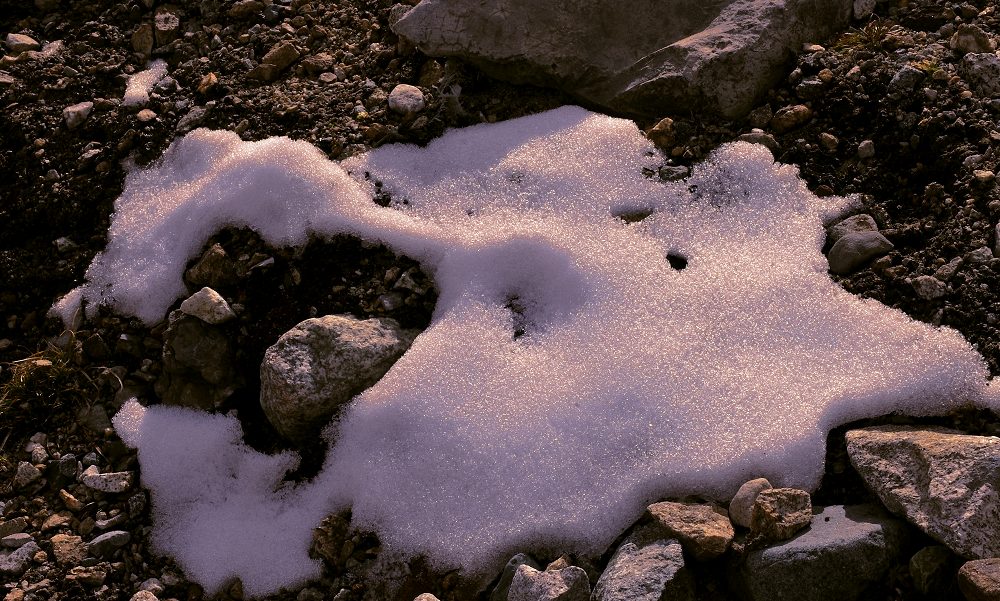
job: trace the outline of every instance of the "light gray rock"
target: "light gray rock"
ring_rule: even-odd
[[[127,491],[132,485],[134,481],[134,473],[127,471],[101,473],[97,467],[92,465],[85,469],[79,477],[80,482],[90,489],[110,493],[119,493]]]
[[[535,569],[540,569],[541,566],[532,558],[528,555],[523,553],[518,553],[512,557],[506,564],[499,580],[497,584],[491,592],[490,601],[507,601],[510,588],[518,570],[523,564]]]
[[[972,87],[977,94],[984,97],[992,97],[1000,95],[1000,58],[994,53],[989,52],[985,53],[970,53],[965,55],[959,64],[959,73]]]
[[[871,259],[887,253],[893,248],[893,244],[880,233],[876,231],[856,232],[843,235],[831,248],[828,254],[828,260],[831,272],[842,274],[851,273]]]
[[[968,601],[997,601],[1000,597],[1000,558],[991,558],[967,562],[960,568],[958,579],[960,589]]]
[[[777,154],[780,150],[780,146],[774,136],[761,130],[756,130],[739,135],[738,140],[754,144],[759,144],[764,146],[770,150],[773,154]]]
[[[773,488],[768,480],[764,478],[756,478],[745,483],[740,487],[735,495],[730,502],[729,507],[729,517],[733,523],[746,528],[750,527],[754,505],[757,495],[764,490]]]
[[[235,366],[235,350],[225,333],[198,318],[187,315],[181,311],[173,311],[168,318],[169,325],[164,334],[163,361],[163,372],[155,384],[155,390],[164,403],[203,409],[214,409],[223,403],[242,383]]]
[[[67,128],[71,130],[76,128],[86,121],[94,107],[94,102],[86,101],[66,107],[63,111],[62,115],[66,124]]]
[[[966,23],[961,23],[958,28],[951,38],[949,44],[950,48],[964,55],[970,53],[988,53],[995,52],[996,48],[995,43],[990,38],[988,34],[979,27],[975,25]]]
[[[18,577],[26,571],[34,555],[42,550],[37,543],[31,541],[6,555],[0,555],[0,575],[12,577]]]
[[[282,435],[292,440],[310,436],[323,426],[355,395],[377,382],[410,346],[412,339],[393,319],[370,319],[362,321],[346,315],[330,315],[303,321],[281,336],[276,343],[267,349],[260,370],[261,386],[260,403],[269,420]]]
[[[739,582],[750,601],[794,600],[799,601],[851,601],[859,598],[867,587],[883,581],[890,567],[896,563],[906,540],[906,528],[902,522],[892,518],[875,506],[829,506],[811,517],[810,528],[794,538],[781,544],[750,553],[739,573]]]
[[[880,426],[849,431],[846,435],[848,453],[852,464],[889,510],[900,515],[957,554],[967,558],[1000,557],[1000,438],[968,435],[943,428],[917,428],[897,426]]]
[[[910,65],[903,65],[894,75],[890,82],[889,87],[891,91],[903,92],[913,90],[925,77],[924,72],[917,68]]]
[[[183,301],[180,306],[180,310],[186,314],[197,318],[209,324],[215,325],[227,322],[236,317],[226,300],[214,290],[208,287],[203,288]]]
[[[116,550],[128,544],[131,539],[131,535],[125,531],[118,530],[105,533],[98,536],[87,544],[88,551],[94,556],[100,558],[110,557]]]
[[[756,497],[751,518],[750,533],[751,538],[773,541],[787,540],[796,533],[810,524],[812,513],[811,497],[807,491],[791,488],[772,488],[760,492]]]
[[[661,502],[647,506],[647,514],[651,517],[651,522],[661,539],[677,539],[687,551],[700,561],[709,560],[724,554],[735,536],[732,524],[725,510],[710,505],[691,503]]]
[[[864,140],[859,144],[857,153],[859,158],[864,159],[871,158],[875,156],[875,148],[873,140]]]
[[[425,106],[424,96],[421,90],[414,86],[406,84],[397,84],[388,95],[387,102],[390,109],[395,112],[404,115],[410,115],[421,111]]]
[[[418,596],[412,601],[440,601],[435,595],[428,593],[424,593]]]
[[[665,599],[673,601],[695,601],[693,579],[685,565],[681,545],[675,540],[664,540],[640,546],[631,541],[623,543],[615,553],[593,589],[592,601],[659,601]]]
[[[517,570],[510,586],[507,601],[590,601],[590,589],[588,577],[584,570],[575,566],[570,566],[559,570],[547,571],[540,571],[527,565],[520,565]]]
[[[932,276],[926,275],[921,275],[911,280],[910,284],[919,297],[925,300],[932,300],[943,297],[947,294],[947,285],[943,282]]]
[[[878,232],[878,226],[871,216],[867,214],[859,214],[848,217],[829,227],[827,231],[827,238],[830,243],[834,244],[847,234],[867,232]]]
[[[619,112],[652,116],[689,110],[692,106],[731,117],[741,116],[751,108],[756,98],[780,79],[787,61],[804,42],[822,39],[846,26],[852,13],[853,0],[720,0],[706,3],[693,0],[636,0],[625,11],[617,0],[568,0],[561,2],[539,2],[535,0],[424,0],[395,22],[393,30],[431,56],[454,56],[475,64],[496,78],[561,88],[583,99]]]
[[[8,33],[5,39],[5,45],[11,53],[17,53],[34,50],[38,50],[41,46],[36,40],[27,35],[15,33]]]

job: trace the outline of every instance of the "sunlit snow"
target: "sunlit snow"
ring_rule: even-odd
[[[306,555],[312,528],[325,514],[351,507],[356,526],[376,530],[387,552],[426,556],[437,565],[479,573],[496,569],[511,552],[537,547],[598,554],[655,499],[698,492],[725,500],[745,479],[764,475],[777,484],[812,488],[822,473],[825,432],[838,423],[899,410],[912,414],[936,413],[969,401],[996,405],[997,395],[985,395],[986,370],[976,351],[956,332],[919,323],[890,308],[852,296],[830,281],[823,253],[823,222],[847,208],[848,200],[812,196],[791,166],[777,165],[764,147],[742,143],[723,146],[685,182],[663,183],[642,176],[654,150],[632,123],[570,107],[505,123],[454,130],[425,148],[392,145],[337,165],[309,145],[281,138],[244,143],[233,133],[196,130],[174,144],[157,166],[130,174],[111,227],[109,245],[87,272],[88,282],[56,308],[69,317],[78,303],[107,304],[154,324],[184,292],[183,266],[224,225],[251,226],[273,244],[302,245],[310,234],[353,233],[417,258],[434,277],[441,293],[431,325],[381,381],[358,397],[329,435],[336,441],[318,478],[297,488],[279,484],[294,456],[267,457],[242,446],[236,419],[170,407],[127,404],[115,420],[119,433],[139,451],[143,482],[152,492],[156,521],[153,543],[211,591],[238,575],[249,595],[263,594],[319,574],[319,565]],[[367,171],[405,205],[390,208],[376,206],[363,175]],[[612,215],[635,210],[654,211],[642,223],[626,224]],[[525,309],[518,339],[508,302],[515,297]],[[684,270],[670,268],[668,252],[688,259]]]

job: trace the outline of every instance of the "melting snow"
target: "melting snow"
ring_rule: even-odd
[[[149,64],[149,68],[133,75],[129,77],[126,86],[126,90],[123,99],[123,105],[127,106],[146,105],[149,101],[149,93],[153,88],[167,73],[167,64],[162,60],[157,59]]]
[[[381,242],[422,261],[440,287],[433,323],[381,381],[358,397],[332,431],[335,441],[321,475],[302,486],[281,485],[281,475],[295,463],[294,455],[266,457],[242,445],[236,419],[175,408],[128,403],[114,422],[125,441],[139,450],[143,482],[152,492],[156,521],[154,543],[211,591],[237,575],[252,596],[299,583],[320,569],[307,555],[311,530],[326,513],[351,507],[356,526],[376,529],[386,549],[473,572],[493,570],[513,551],[542,546],[564,551],[600,552],[654,499],[695,492],[726,498],[746,479],[762,475],[781,485],[813,488],[822,474],[825,432],[837,423],[898,410],[913,414],[940,412],[969,400],[996,406],[998,394],[986,394],[986,369],[974,349],[955,331],[915,322],[895,310],[850,295],[830,280],[823,254],[823,222],[847,208],[848,199],[812,196],[791,166],[778,165],[762,146],[739,143],[722,147],[685,182],[663,183],[642,176],[653,149],[632,123],[570,107],[513,121],[452,131],[426,148],[390,146],[337,165],[310,145],[281,138],[245,143],[232,133],[197,130],[175,143],[157,166],[130,174],[111,227],[108,246],[87,272],[88,282],[56,308],[68,317],[79,303],[109,303],[152,324],[183,294],[182,268],[223,225],[247,225],[273,244],[302,245],[310,234],[350,233]],[[362,177],[367,170],[407,205],[394,208],[377,207]],[[631,225],[612,216],[631,211],[652,211],[651,217]],[[687,258],[685,270],[672,269],[667,253]],[[521,317],[504,308],[514,296],[525,309]]]

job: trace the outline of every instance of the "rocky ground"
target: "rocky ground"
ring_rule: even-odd
[[[82,281],[87,264],[103,248],[114,200],[121,192],[128,164],[154,161],[177,135],[198,126],[231,129],[247,140],[279,135],[310,141],[336,160],[390,142],[425,143],[450,127],[508,119],[573,102],[560,92],[497,82],[458,62],[427,58],[396,37],[388,25],[406,7],[387,0],[302,1],[212,0],[151,6],[153,0],[0,2],[0,34],[7,39],[0,62],[0,423],[0,544],[17,550],[2,561],[6,599],[200,599],[204,593],[167,559],[150,552],[148,499],[137,483],[137,459],[112,432],[108,418],[130,393],[152,402],[163,391],[165,323],[152,328],[105,313],[69,335],[45,315],[52,301]],[[1000,259],[995,258],[1000,199],[995,177],[1000,141],[1000,67],[974,62],[964,55],[986,52],[1000,33],[1000,14],[990,2],[948,4],[926,0],[879,3],[872,21],[805,49],[780,85],[744,121],[725,121],[687,113],[638,123],[664,151],[664,166],[651,177],[677,178],[721,142],[742,138],[767,144],[781,162],[796,163],[816,194],[863,194],[863,209],[890,245],[861,258],[848,256],[839,280],[847,290],[897,308],[919,320],[955,327],[981,351],[993,375],[1000,373]],[[272,451],[282,444],[255,407],[260,384],[254,381],[263,352],[280,334],[307,317],[336,313],[394,317],[407,329],[426,326],[435,300],[434,288],[413,262],[354,240],[317,241],[300,251],[268,248],[250,232],[233,230],[215,236],[209,273],[188,272],[193,292],[210,280],[240,314],[223,332],[231,343],[235,392],[219,409],[238,409],[253,445]],[[363,533],[342,535],[343,515],[326,523],[316,546],[328,569],[321,580],[273,599],[378,599],[364,573],[377,555],[377,540]],[[843,428],[831,433],[827,476],[812,502],[823,505],[875,501],[849,464]],[[126,80],[157,57],[168,63],[168,77],[155,87],[146,106],[122,106]],[[432,574],[415,563],[400,598],[430,591],[445,599],[466,594],[457,575]],[[868,592],[871,599],[924,598],[905,564]],[[976,434],[1000,434],[998,416],[973,410],[931,421]],[[729,598],[720,559],[694,566],[702,598]],[[402,115],[388,108],[387,96],[399,82],[419,86],[427,105],[415,115]],[[595,581],[611,554],[602,558],[573,558]],[[307,448],[303,476],[323,453]],[[218,598],[242,598],[237,581]],[[913,422],[897,416],[879,421]]]

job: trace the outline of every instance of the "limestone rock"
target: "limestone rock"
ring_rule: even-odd
[[[283,335],[266,351],[260,370],[261,384],[260,403],[267,417],[281,434],[292,440],[310,436],[327,423],[336,412],[355,395],[377,382],[409,347],[412,340],[393,319],[370,319],[362,321],[350,316],[331,315],[305,320]]]
[[[182,302],[179,309],[186,314],[197,318],[209,324],[215,325],[224,323],[236,317],[226,300],[214,290],[208,287],[203,288]]]
[[[674,601],[695,601],[693,580],[684,563],[681,545],[672,539],[640,546],[633,542],[624,542],[615,553],[595,586],[592,597],[593,601],[659,601],[663,599]]]
[[[583,569],[573,566],[551,571],[540,571],[528,565],[521,565],[517,569],[508,593],[507,601],[590,601],[590,590],[589,581],[586,573]]]
[[[830,506],[811,517],[809,529],[789,541],[749,554],[739,573],[740,582],[750,601],[771,601],[777,599],[793,599],[797,601],[847,601],[858,599],[867,587],[884,581],[888,571],[897,561],[906,540],[906,528],[902,522],[892,518],[875,506]]]
[[[759,493],[773,487],[766,478],[757,478],[744,483],[739,489],[730,502],[729,507],[729,515],[732,522],[742,527],[749,528],[751,524],[753,509],[756,498]]]
[[[889,510],[903,516],[930,536],[946,545],[955,553],[967,558],[1000,557],[1000,438],[968,435],[944,428],[918,428],[895,426],[880,426],[849,431],[846,435],[848,453],[852,464]]]
[[[180,311],[173,311],[169,317],[169,326],[164,334],[163,361],[163,372],[155,385],[155,390],[164,403],[206,409],[215,409],[224,401],[242,384],[235,368],[235,352],[226,334],[197,318],[187,315]]]
[[[651,517],[656,529],[662,533],[661,538],[677,539],[696,559],[702,561],[712,559],[725,553],[733,539],[735,533],[727,513],[721,509],[708,505],[690,503],[660,502],[647,507],[647,512]]]
[[[1000,601],[1000,558],[986,559],[971,561],[964,564],[959,571],[959,588],[968,601]]]
[[[809,525],[812,517],[811,499],[807,492],[791,488],[776,488],[761,491],[755,499],[750,526],[751,537],[772,541],[788,540],[803,528]]]
[[[708,3],[691,0],[640,0],[630,3],[626,11],[617,0],[569,0],[562,2],[538,2],[534,0],[424,0],[397,20],[392,30],[431,56],[454,56],[478,66],[492,76],[517,82],[561,88],[583,99],[619,112],[656,116],[689,110],[692,106],[731,117],[740,117],[752,107],[756,98],[780,79],[792,48],[800,48],[804,42],[822,39],[848,24],[854,0],[774,0],[767,2],[732,0]]]
[[[880,233],[876,231],[856,232],[846,234],[837,241],[830,250],[828,256],[830,271],[840,274],[851,273],[872,258],[885,254],[893,248],[893,244]]]

